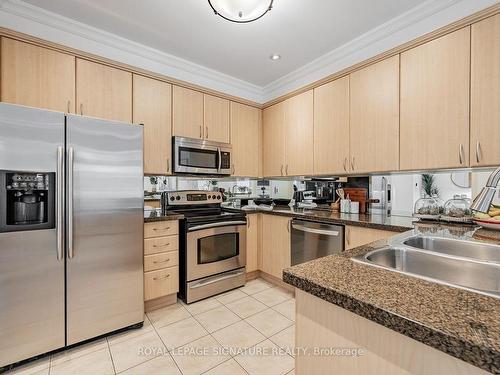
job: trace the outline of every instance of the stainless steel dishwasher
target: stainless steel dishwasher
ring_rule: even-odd
[[[291,264],[292,266],[325,256],[342,252],[344,249],[344,226],[337,225],[293,219],[292,221],[291,246]]]

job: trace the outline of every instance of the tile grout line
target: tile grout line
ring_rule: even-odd
[[[116,369],[114,362],[113,356],[111,351],[109,341],[107,337],[106,336],[106,341],[108,349],[108,353],[109,353],[113,368],[113,370],[115,375],[117,374]]]
[[[181,374],[183,374],[183,373],[171,352],[168,348],[160,334],[158,332],[156,328],[153,323],[149,320],[149,317],[145,314],[147,318],[150,322],[151,326],[152,326],[154,331],[159,338],[167,352],[170,357]],[[175,349],[174,347],[172,350]],[[156,358],[155,356],[153,359]]]

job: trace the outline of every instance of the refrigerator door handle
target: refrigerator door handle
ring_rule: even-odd
[[[63,167],[64,163],[63,161],[64,153],[63,146],[58,146],[57,151],[57,165],[56,200],[56,204],[57,212],[56,210],[57,219],[56,226],[57,248],[57,260],[63,260],[64,238],[64,218],[63,203],[64,197],[63,193],[64,185],[63,177],[64,171]]]
[[[68,151],[68,232],[68,258],[71,259],[74,257],[74,245],[73,222],[73,214],[74,210],[73,203],[73,192],[74,188],[73,184],[74,174],[74,150],[73,146],[69,146]]]

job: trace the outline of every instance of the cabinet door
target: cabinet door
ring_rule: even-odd
[[[284,122],[284,102],[280,102],[263,110],[263,176],[283,176],[284,174],[285,141]]]
[[[132,73],[115,68],[81,59],[77,59],[76,64],[77,112],[82,115],[131,123],[132,121]]]
[[[261,172],[261,145],[262,125],[261,121],[262,113],[260,109],[237,103],[231,101],[231,124],[232,162],[232,175],[246,177],[258,177]]]
[[[398,234],[399,233],[389,231],[367,228],[358,227],[354,226],[345,226],[345,250],[353,249],[353,248],[364,245],[379,240],[388,238]]]
[[[314,174],[320,175],[321,174],[344,173],[348,172],[349,158],[349,77],[347,76],[321,86],[314,89]]]
[[[250,272],[258,270],[258,214],[248,214],[247,217],[247,224],[246,247],[246,272]]]
[[[133,74],[133,123],[144,125],[144,174],[158,174],[163,175],[171,173],[171,85],[167,83]]]
[[[290,218],[273,215],[264,215],[262,217],[262,271],[280,279],[282,279],[282,271],[283,269],[291,266],[291,247]]]
[[[230,143],[230,109],[229,100],[216,97],[210,95],[204,94],[204,120],[205,130],[204,137],[209,140],[219,142],[226,143]]]
[[[500,13],[494,16],[472,25],[471,57],[471,99],[470,158],[471,166],[490,166],[500,165],[500,63]]]
[[[285,100],[285,175],[289,176],[309,174],[313,174],[313,90],[308,91]]]
[[[399,56],[394,56],[350,74],[350,134],[349,138],[351,158],[350,163],[351,171],[356,173],[365,172],[374,172],[398,170],[399,166]]]
[[[173,135],[201,139],[203,138],[203,128],[204,104],[203,93],[177,86],[173,86],[172,123]]]
[[[3,37],[1,41],[1,101],[28,106],[71,113],[75,113],[75,57],[62,53]]]
[[[400,168],[408,170],[462,167],[468,165],[469,135],[469,85],[470,63],[470,28],[466,27],[407,51],[401,54],[401,147]]]

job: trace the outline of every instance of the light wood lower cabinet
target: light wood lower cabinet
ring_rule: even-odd
[[[176,298],[169,298],[175,295],[179,289],[179,254],[178,221],[164,221],[160,222],[144,223],[144,300],[152,306],[161,307],[162,298],[169,297],[167,304],[175,302]]]
[[[261,226],[262,230],[261,236],[262,246],[262,271],[282,280],[282,273],[283,269],[291,266],[291,239],[290,226],[291,218],[274,215],[267,215],[263,214]]]
[[[349,164],[351,172],[355,173],[399,170],[399,56],[393,56],[350,74],[350,134],[349,138],[351,159]]]
[[[470,166],[500,166],[500,45],[500,14],[491,17],[472,25],[471,36],[471,113],[470,136]]]
[[[133,122],[136,124],[144,124],[144,174],[153,174],[166,175],[171,173],[171,134],[171,95],[172,86],[167,83],[142,76],[133,74]]]
[[[407,51],[401,54],[401,81],[400,166],[401,170],[411,170],[462,167],[469,166],[469,97],[470,53],[470,28],[466,27]]]
[[[437,374],[474,375],[487,374],[487,372],[431,347],[317,297],[296,288],[296,313],[295,346],[314,354],[314,350],[320,348],[330,348],[361,349],[363,354],[359,356],[351,355],[347,356],[329,355],[309,355],[298,352],[295,361],[295,374],[300,375],[361,374],[407,375],[414,374]]]
[[[179,270],[177,266],[144,273],[144,297],[145,301],[151,300],[170,295],[170,294],[177,293],[179,289]]]
[[[360,227],[354,226],[345,226],[345,251],[359,246],[365,245],[371,242],[379,240],[388,238],[397,234],[397,232],[387,231],[383,230]]]
[[[76,71],[77,113],[81,115],[132,123],[132,73],[105,65],[77,58],[76,61]]]
[[[1,101],[16,104],[64,112],[75,113],[75,57],[70,55],[3,37],[1,37]]]
[[[258,260],[259,234],[259,214],[255,213],[256,214],[247,214],[247,223],[246,246],[246,272],[256,271],[259,269]]]

